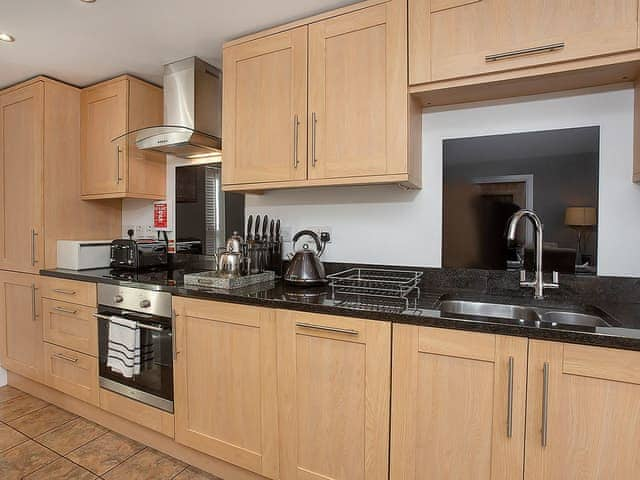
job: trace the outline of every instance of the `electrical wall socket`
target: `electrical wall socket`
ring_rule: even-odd
[[[280,233],[283,242],[291,242],[292,240],[292,231],[290,226],[285,226],[281,227]]]
[[[329,234],[330,238],[329,242],[326,243],[330,244],[333,243],[333,235],[332,228],[329,226],[314,226],[309,228],[309,230],[313,231],[315,233],[320,237],[323,232],[327,232]]]

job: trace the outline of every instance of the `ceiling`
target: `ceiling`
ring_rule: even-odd
[[[196,55],[216,65],[221,66],[221,51],[223,42],[242,35],[349,4],[355,0],[98,0],[94,3],[84,3],[79,0],[0,0],[0,32],[8,32],[16,37],[15,43],[0,42],[0,89],[39,74],[44,74],[78,86],[85,86],[124,73],[129,73],[159,84],[162,80],[162,65],[190,56]]]

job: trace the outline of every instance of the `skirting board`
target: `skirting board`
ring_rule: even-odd
[[[267,480],[266,478],[240,468],[177,443],[170,438],[124,419],[44,385],[8,371],[8,384],[25,392],[87,419],[175,458],[187,464],[227,480]]]

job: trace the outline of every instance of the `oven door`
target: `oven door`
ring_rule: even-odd
[[[107,389],[169,412],[173,412],[173,339],[171,319],[115,309],[101,306],[98,315],[99,365],[100,387]],[[140,359],[133,360],[126,349],[119,348],[117,342],[113,342],[110,351],[109,344],[110,317],[136,321],[140,334]],[[128,366],[133,366],[126,375],[121,372]]]

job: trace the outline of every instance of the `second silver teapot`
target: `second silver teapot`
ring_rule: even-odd
[[[242,241],[242,237],[237,232],[233,232],[233,235],[226,241],[226,247],[220,249],[217,254],[217,268],[219,273],[234,276],[247,275],[250,271],[250,260],[246,253],[246,244]]]

